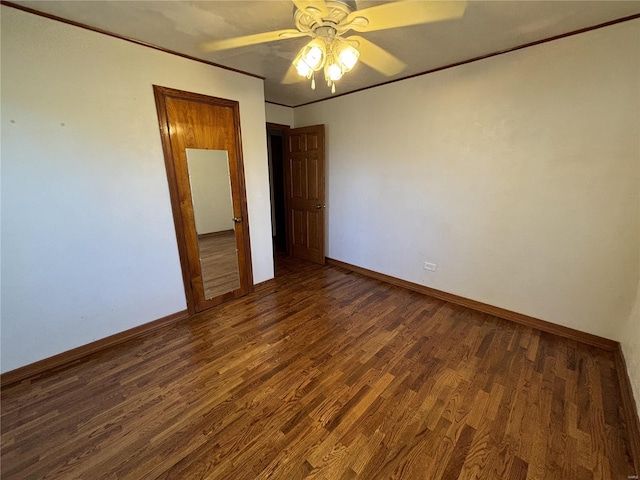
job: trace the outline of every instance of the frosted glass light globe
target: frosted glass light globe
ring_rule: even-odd
[[[328,77],[334,82],[338,80],[342,77],[343,73],[342,70],[339,65],[338,65],[334,63],[334,64],[329,65],[328,70],[327,68]]]

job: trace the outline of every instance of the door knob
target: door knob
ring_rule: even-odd
[[[233,220],[236,223],[241,223],[242,221],[242,217],[234,217]]]
[[[314,208],[319,209],[321,209],[327,207],[324,205],[319,204]]]

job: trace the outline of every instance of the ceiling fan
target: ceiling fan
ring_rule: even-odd
[[[300,51],[281,83],[293,83],[304,77],[311,80],[311,87],[315,90],[315,72],[324,69],[324,78],[331,90],[335,93],[335,82],[354,67],[358,60],[386,76],[392,76],[402,71],[406,66],[402,61],[387,51],[359,35],[342,36],[349,31],[364,33],[459,18],[463,16],[466,6],[466,1],[439,1],[405,0],[381,4],[358,10],[354,0],[292,0],[294,4],[294,21],[296,28],[262,33],[208,42],[202,45],[203,51],[218,51],[286,39],[308,36],[312,38]]]

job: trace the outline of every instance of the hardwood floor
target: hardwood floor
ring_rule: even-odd
[[[202,273],[204,285],[205,298],[212,298],[240,288],[240,279],[239,275],[235,233],[232,229],[227,232],[220,232],[214,235],[206,235],[198,237],[198,243]]]
[[[620,410],[620,394],[611,353],[399,288],[336,267],[320,266],[284,259],[279,262],[277,280],[256,292],[146,337],[93,356],[79,364],[2,390],[2,479],[64,478],[195,479],[468,479],[626,479],[633,473],[625,427]]]

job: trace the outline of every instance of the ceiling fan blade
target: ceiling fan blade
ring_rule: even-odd
[[[345,23],[354,22],[349,28],[358,32],[367,32],[421,24],[463,17],[466,7],[466,1],[419,1],[405,0],[397,2],[388,3],[354,11],[347,18]]]
[[[297,71],[294,65],[292,63],[281,81],[281,84],[292,84],[297,83],[305,78],[301,76],[300,76]]]
[[[387,51],[368,40],[359,36],[349,36],[346,40],[354,44],[360,53],[359,60],[370,67],[387,76],[393,76],[405,69],[406,64]]]
[[[307,35],[306,34],[294,29],[284,29],[286,30],[281,30],[225,39],[221,40],[217,40],[205,43],[200,46],[201,50],[208,52],[224,50],[274,41],[303,36]]]
[[[310,15],[314,16],[327,16],[329,13],[329,9],[327,5],[325,0],[292,0],[295,6],[300,10]]]

